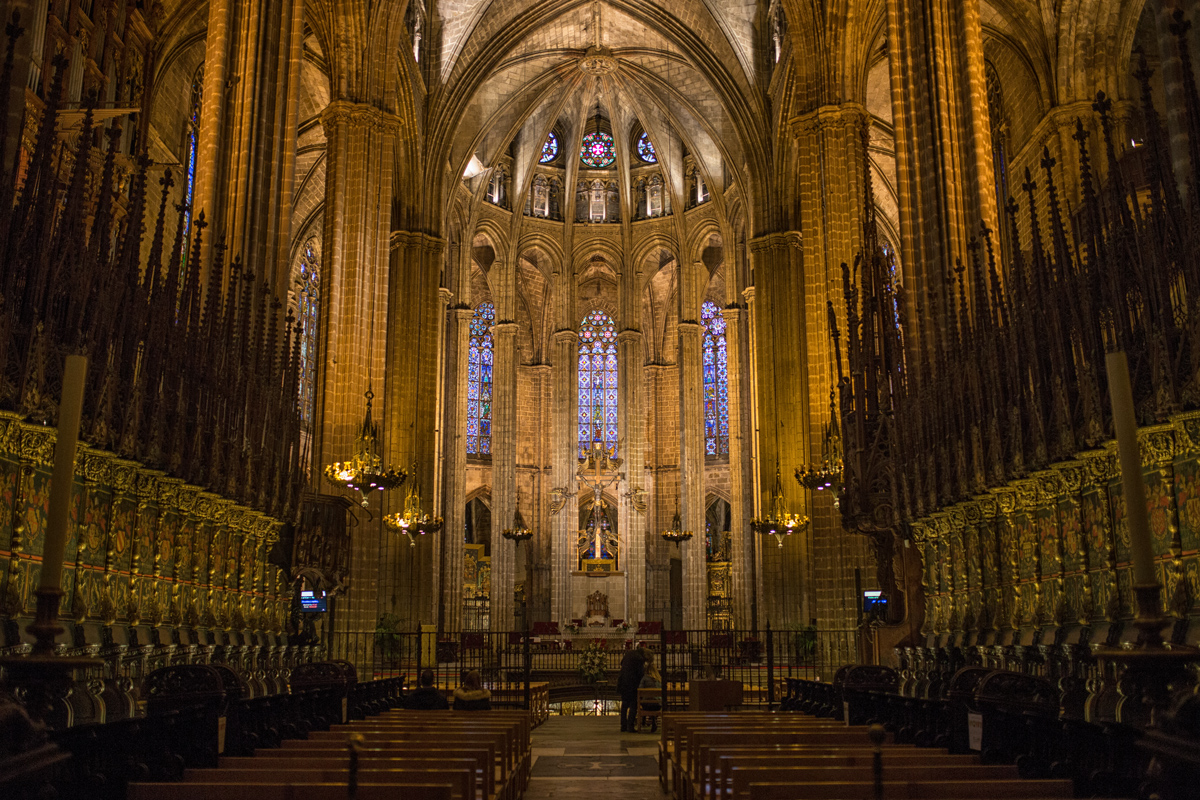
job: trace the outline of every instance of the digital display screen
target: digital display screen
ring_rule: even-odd
[[[323,612],[327,611],[327,601],[325,591],[302,590],[300,600],[301,611],[306,612]]]
[[[887,604],[887,599],[881,590],[865,590],[863,593],[863,613],[867,615],[881,615],[886,612]]]

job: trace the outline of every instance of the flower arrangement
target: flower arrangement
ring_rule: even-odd
[[[572,622],[567,622],[569,623],[564,623],[564,629],[573,634],[578,634],[582,628],[578,625]]]
[[[628,622],[623,622],[623,623],[615,627],[615,630],[621,633],[626,633],[630,630],[631,626]]]
[[[605,677],[606,665],[606,652],[598,643],[592,642],[580,653],[578,671],[583,681],[590,684],[598,683]]]

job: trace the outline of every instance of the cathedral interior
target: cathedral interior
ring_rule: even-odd
[[[316,663],[348,663],[362,681],[433,667],[456,684],[468,664],[501,677],[511,656],[555,690],[583,648],[680,647],[703,669],[779,669],[825,682],[848,663],[890,668],[900,696],[938,697],[962,668],[987,668],[1047,682],[1065,719],[1138,723],[1148,711],[1101,653],[1152,644],[1182,655],[1200,639],[1200,103],[1193,59],[1200,2],[1188,0],[6,0],[0,104],[0,667],[19,685],[26,656],[90,659],[46,716],[59,728],[140,717],[161,669],[222,664],[263,697]],[[75,387],[78,447],[53,491]],[[1180,660],[1171,687],[1194,692],[1197,662]],[[751,682],[766,706],[778,701],[771,674]]]

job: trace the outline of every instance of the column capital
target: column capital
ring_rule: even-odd
[[[750,286],[743,290],[742,295],[748,306],[754,303],[756,296],[756,287]]]
[[[678,322],[677,328],[681,336],[700,336],[704,330],[704,326],[699,322],[692,320],[687,320]]]
[[[861,134],[862,128],[870,124],[870,115],[864,105],[853,102],[848,102],[836,105],[824,105],[810,112],[791,118],[789,122],[793,135],[798,138],[815,133],[838,128]]]
[[[396,134],[403,122],[398,115],[383,110],[373,105],[343,100],[334,100],[320,114],[320,122],[327,136],[335,127],[343,125],[355,125],[361,127],[368,127],[386,134]]]
[[[620,331],[617,335],[617,340],[618,344],[629,343],[638,343],[642,341],[644,337],[640,330],[632,329],[627,329]]]
[[[419,231],[413,231],[395,230],[390,233],[390,251],[394,252],[402,249],[417,250],[421,252],[441,255],[446,245],[445,240]]]
[[[798,231],[786,231],[762,235],[750,240],[750,248],[752,253],[760,253],[780,250],[790,247],[798,249],[802,247],[802,234]]]
[[[740,306],[729,306],[720,311],[727,324],[736,324],[741,318],[743,310]]]
[[[452,309],[457,320],[461,322],[468,321],[474,317],[474,310],[467,306],[460,305],[455,307]]]
[[[514,321],[502,321],[495,323],[492,327],[493,335],[497,337],[501,335],[508,336],[515,336],[519,329],[519,324]]]
[[[443,287],[439,287],[438,292],[440,302],[444,308],[449,306],[454,296],[452,292],[447,288]]]
[[[572,329],[560,329],[551,334],[552,341],[556,344],[576,344],[579,340],[579,336],[578,332]]]

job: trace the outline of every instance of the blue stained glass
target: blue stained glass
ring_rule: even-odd
[[[553,161],[557,158],[559,151],[559,144],[558,139],[555,133],[550,132],[547,137],[546,141],[544,142],[539,162],[545,164]]]
[[[580,157],[585,166],[592,168],[606,168],[615,162],[615,150],[612,136],[608,132],[594,131],[583,136]]]
[[[728,417],[728,386],[726,324],[719,308],[713,302],[705,302],[701,309],[701,320],[705,328],[702,342],[705,412],[706,454],[714,456],[729,453]]]
[[[183,188],[184,201],[183,222],[184,227],[181,253],[182,265],[186,268],[190,249],[189,242],[191,232],[198,148],[198,140],[203,94],[204,63],[201,63],[194,76],[191,89],[191,103],[185,143],[185,184]]]
[[[647,132],[643,132],[640,136],[637,142],[637,152],[640,159],[647,163],[657,163],[657,158],[656,151],[651,141]]]
[[[580,391],[578,425],[579,429],[579,451],[582,458],[595,442],[602,442],[606,447],[615,450],[617,443],[618,402],[616,332],[612,319],[602,311],[593,311],[584,318],[580,327],[579,381]]]
[[[485,302],[477,307],[470,322],[467,374],[467,453],[471,455],[487,455],[491,453],[491,414],[493,354],[493,339],[491,329],[495,319],[495,311],[493,303]]]

